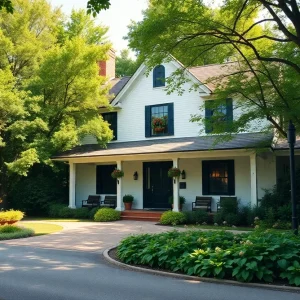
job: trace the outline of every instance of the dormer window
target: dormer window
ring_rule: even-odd
[[[165,86],[165,67],[162,65],[157,65],[153,70],[153,87],[160,87]]]

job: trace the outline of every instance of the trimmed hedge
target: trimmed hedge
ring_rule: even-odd
[[[175,225],[182,224],[185,222],[186,218],[184,214],[185,213],[180,212],[166,211],[161,216],[160,220],[160,224],[167,225]]]
[[[82,219],[86,219],[90,218],[90,210],[87,208],[75,208],[77,209],[70,208],[62,204],[53,204],[49,206],[49,209],[48,213],[49,217],[58,218],[71,218]]]
[[[19,226],[5,225],[4,226],[0,226],[0,240],[16,239],[20,238],[24,238],[35,235],[34,234],[34,232],[32,229],[17,227]]]
[[[101,208],[95,213],[94,217],[94,221],[99,222],[104,222],[115,221],[120,220],[121,214],[121,212],[116,210],[112,208]]]
[[[223,279],[233,279],[244,282],[271,282],[280,280],[293,285],[300,286],[300,238],[289,233],[266,232],[256,232],[235,235],[229,232],[219,231],[209,231],[205,232],[199,231],[179,232],[173,231],[171,232],[153,235],[147,234],[137,235],[128,237],[122,240],[117,250],[117,254],[120,260],[129,264],[143,265],[175,272],[181,272],[190,275],[205,277],[213,277]]]

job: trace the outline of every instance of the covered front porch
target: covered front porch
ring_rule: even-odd
[[[102,201],[106,195],[117,195],[116,209],[122,211],[124,207],[122,199],[124,195],[129,194],[134,195],[133,209],[162,210],[171,209],[168,199],[173,195],[173,211],[179,211],[179,196],[185,197],[186,202],[183,206],[183,210],[191,210],[196,196],[208,195],[212,197],[212,211],[216,211],[220,196],[228,195],[237,197],[241,205],[257,205],[257,199],[263,195],[263,189],[270,188],[276,183],[276,168],[275,161],[271,154],[257,155],[254,151],[238,150],[230,150],[226,151],[210,151],[169,154],[165,153],[158,155],[150,154],[110,157],[88,157],[69,160],[70,176],[69,206],[73,208],[81,206],[82,201],[90,195],[100,195]],[[177,167],[186,174],[177,178],[169,178],[166,173],[170,167]],[[124,177],[117,180],[111,178],[110,174],[114,167],[124,171]],[[207,180],[203,176],[209,176],[209,189],[203,187]],[[226,189],[227,185],[234,186],[231,190]],[[204,171],[205,166],[211,169]],[[233,170],[228,170],[230,164]]]
[[[273,135],[260,133],[236,134],[230,141],[215,144],[216,137],[212,136],[181,138],[155,139],[131,142],[117,142],[109,143],[106,148],[102,148],[98,145],[82,145],[58,155],[52,159],[68,162],[70,167],[69,194],[69,206],[73,208],[81,206],[82,201],[90,195],[100,195],[102,201],[106,195],[116,195],[116,209],[122,211],[124,208],[122,199],[124,195],[129,194],[134,196],[133,209],[172,209],[168,199],[173,195],[173,211],[179,211],[179,197],[183,196],[186,200],[182,210],[191,210],[193,202],[197,196],[212,196],[211,210],[216,211],[220,196],[235,196],[241,205],[256,205],[258,199],[262,197],[265,189],[271,189],[276,182],[276,156],[270,149]],[[168,178],[167,173],[170,167],[177,167],[186,174],[177,178]],[[116,168],[124,171],[124,177],[114,180],[111,176],[111,172]],[[260,151],[255,151],[258,146]]]

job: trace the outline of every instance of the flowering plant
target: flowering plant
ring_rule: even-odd
[[[168,177],[179,177],[181,173],[180,169],[176,167],[173,167],[169,169],[168,172]]]
[[[124,176],[124,172],[122,170],[116,169],[111,173],[112,178],[116,179],[119,178],[123,177]]]
[[[165,117],[156,117],[152,118],[152,129],[156,132],[163,132],[165,129],[167,125],[167,116],[163,116]]]

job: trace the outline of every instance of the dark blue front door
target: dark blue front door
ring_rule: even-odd
[[[164,209],[172,207],[168,202],[168,198],[173,195],[173,189],[172,178],[169,178],[167,174],[169,169],[172,167],[173,163],[170,160],[165,162],[147,162],[143,163],[143,204],[144,208],[157,208]]]

